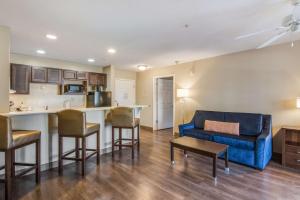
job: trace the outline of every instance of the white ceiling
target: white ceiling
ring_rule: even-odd
[[[111,64],[124,69],[136,69],[136,65],[144,63],[154,67],[172,65],[176,60],[183,62],[249,49],[255,48],[272,36],[274,32],[265,33],[259,36],[242,40],[234,40],[236,36],[253,32],[263,29],[280,26],[283,17],[291,13],[292,7],[289,0],[47,0],[0,0],[0,25],[10,26],[12,33],[12,52],[30,55],[36,55],[36,49],[43,49],[47,51],[46,57],[83,63],[87,63],[87,58],[91,57],[96,59],[95,65],[103,66]],[[300,39],[300,32],[286,35],[279,43]],[[45,38],[46,33],[55,33],[58,37],[58,41],[50,41]],[[110,47],[116,48],[118,52],[114,55],[110,55],[105,51]],[[189,27],[185,28],[186,23]]]

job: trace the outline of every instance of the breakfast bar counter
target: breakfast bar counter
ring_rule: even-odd
[[[39,110],[3,113],[0,113],[2,115],[10,117],[12,122],[12,128],[16,130],[41,130],[41,160],[42,170],[48,169],[48,168],[53,166],[57,166],[58,154],[58,140],[57,117],[56,113],[64,109],[51,109],[47,110]],[[86,118],[87,122],[96,123],[100,124],[100,144],[101,154],[111,152],[111,133],[112,129],[110,124],[105,124],[105,119],[106,113],[116,107],[112,106],[112,107],[84,108],[70,108],[72,109],[79,110],[86,113]],[[34,146],[32,145],[19,150],[16,153],[16,160],[19,162],[35,162],[35,154]],[[64,152],[73,149],[75,145],[75,140],[71,138],[66,138],[64,141]],[[142,109],[149,106],[143,105],[134,105],[132,106],[127,106],[135,109],[135,115],[138,119],[140,117],[140,113]],[[87,138],[87,144],[88,148],[95,148],[96,144],[96,137],[90,136],[92,137]],[[4,155],[0,155],[0,165],[4,164]]]
[[[62,108],[60,109],[39,110],[23,111],[10,112],[6,113],[0,113],[0,115],[11,117],[18,116],[32,115],[41,114],[54,114],[60,111],[66,109],[64,108]],[[108,111],[112,109],[118,107],[116,106],[112,106],[108,107],[98,107],[92,108],[78,107],[74,107],[70,108],[73,109],[78,110],[83,112],[96,111]],[[130,106],[126,106],[129,107],[137,109],[142,109],[148,107],[148,105],[134,105]]]

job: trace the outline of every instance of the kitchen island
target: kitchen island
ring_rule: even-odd
[[[29,130],[41,130],[41,169],[44,170],[57,166],[58,154],[58,140],[57,117],[56,113],[64,109],[53,109],[51,110],[46,110],[24,111],[18,112],[0,113],[2,115],[10,117],[12,121],[12,128],[16,130],[18,129]],[[86,113],[87,122],[96,123],[100,124],[100,144],[101,154],[111,152],[111,124],[105,124],[105,117],[108,111],[116,107],[112,107],[84,108],[73,108],[71,109],[79,110]],[[16,151],[16,161],[21,162],[34,162],[35,158],[34,154],[35,150],[34,145],[31,145]],[[72,138],[64,138],[64,152],[74,149],[75,145],[75,140]],[[95,148],[96,144],[96,136],[91,136],[87,138],[87,148]],[[135,108],[135,115],[138,119],[140,117],[140,113],[142,109],[149,106],[143,105],[134,105],[129,107]],[[4,155],[0,154],[0,166],[4,164]],[[67,160],[63,163],[69,163]]]

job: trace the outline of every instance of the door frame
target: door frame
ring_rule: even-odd
[[[159,130],[157,128],[157,80],[160,78],[165,78],[172,77],[173,79],[173,117],[173,134],[174,136],[175,124],[175,110],[176,104],[175,106],[176,101],[175,96],[176,98],[176,89],[175,85],[176,81],[175,81],[176,79],[175,74],[169,74],[171,75],[158,76],[154,76],[153,79],[153,130],[155,131]]]
[[[117,86],[116,82],[119,80],[128,81],[133,81],[134,83],[134,88],[135,86],[134,91],[134,104],[136,104],[136,80],[134,79],[118,78],[115,78],[114,83],[114,88],[115,96],[113,101],[117,101],[116,98],[116,84]]]

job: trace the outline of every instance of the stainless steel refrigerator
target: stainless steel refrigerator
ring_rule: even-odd
[[[100,107],[108,107],[112,105],[112,98],[111,92],[103,91],[96,91],[92,92],[88,92],[88,94],[86,96],[86,106],[87,108]]]

